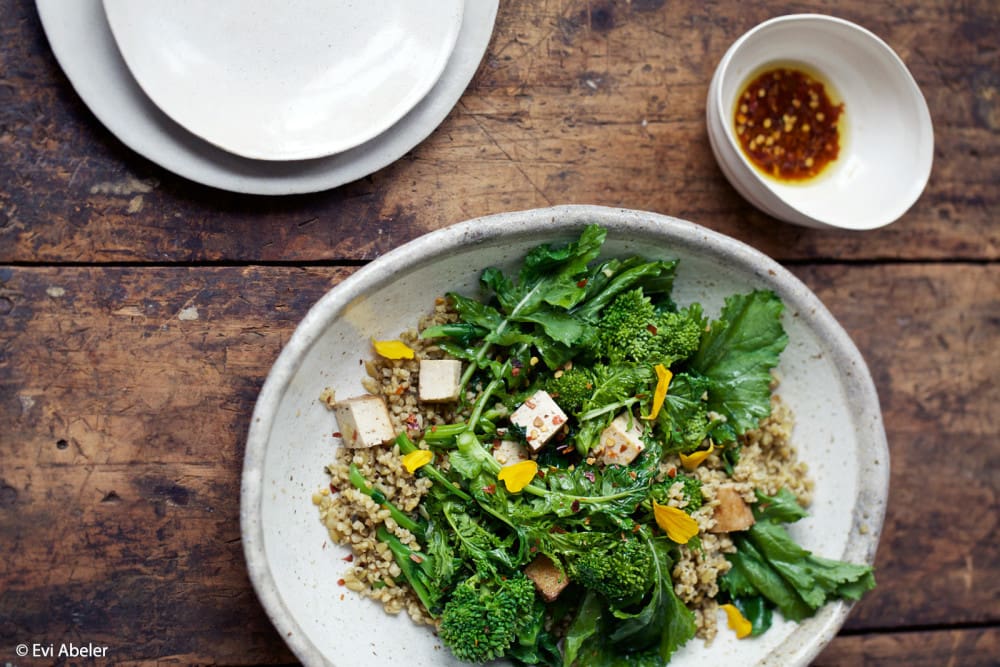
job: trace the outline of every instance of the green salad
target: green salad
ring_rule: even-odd
[[[753,464],[740,457],[776,407],[774,371],[788,340],[781,322],[783,304],[774,292],[759,290],[729,296],[714,317],[697,304],[681,305],[671,298],[678,261],[634,257],[599,259],[607,230],[590,225],[571,243],[538,246],[526,254],[515,276],[492,267],[480,273],[481,297],[446,294],[448,317],[423,328],[412,346],[399,341],[376,343],[376,352],[417,368],[421,349],[433,349],[450,385],[428,406],[447,418],[396,423],[390,440],[374,444],[379,457],[397,456],[421,491],[409,504],[396,500],[384,481],[349,456],[343,459],[349,486],[380,511],[370,530],[395,563],[394,576],[370,582],[370,589],[399,584],[410,588],[445,646],[461,661],[481,663],[500,658],[527,665],[664,665],[720,607],[738,637],[754,637],[769,630],[774,612],[799,622],[833,599],[855,600],[876,585],[871,567],[821,558],[797,545],[784,526],[807,515],[798,497],[787,487],[757,488]],[[710,589],[680,596],[682,563],[707,559],[709,550],[719,558]],[[416,382],[432,383],[429,364]]]

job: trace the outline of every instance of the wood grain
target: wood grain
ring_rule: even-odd
[[[813,662],[813,667],[889,667],[899,665],[911,667],[995,667],[1000,650],[1000,631],[995,628],[943,631],[921,631],[905,633],[837,637],[823,653]]]
[[[686,218],[742,239],[780,259],[996,259],[1000,250],[997,183],[1000,177],[1000,72],[996,67],[1000,6],[990,0],[880,3],[851,0],[834,4],[821,0],[761,4],[647,0],[514,0],[503,2],[489,50],[462,100],[430,138],[396,163],[364,179],[329,192],[280,198],[239,196],[192,184],[132,153],[100,125],[74,94],[51,54],[31,3],[0,0],[0,12],[7,18],[0,32],[0,211],[0,262],[76,262],[309,261],[372,258],[425,232],[484,214],[564,203],[590,203],[656,211]],[[748,206],[725,181],[711,157],[705,130],[704,102],[711,73],[727,47],[748,28],[770,16],[801,11],[832,12],[870,28],[886,40],[908,64],[928,100],[936,131],[935,167],[925,195],[899,223],[873,233],[818,232],[778,223]]]
[[[301,316],[320,295],[352,271],[339,268],[255,267],[19,267],[0,270],[0,461],[0,532],[12,557],[0,559],[0,651],[24,637],[76,637],[114,647],[118,661],[140,661],[167,656],[179,662],[270,663],[292,660],[256,601],[245,572],[239,539],[238,498],[243,441],[259,385]],[[1000,555],[995,539],[998,489],[996,357],[980,353],[1000,346],[997,283],[1000,271],[995,265],[927,263],[883,266],[803,265],[794,268],[845,325],[869,363],[882,397],[892,456],[892,493],[877,562],[879,587],[858,604],[848,622],[849,630],[884,633],[914,627],[997,623],[1000,618]],[[825,664],[880,664],[888,641],[900,655],[914,655],[911,643],[892,636],[837,639]],[[956,631],[958,665],[972,651],[995,646],[995,631],[976,636]],[[934,635],[943,655],[952,634]]]

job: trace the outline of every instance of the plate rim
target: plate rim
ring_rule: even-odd
[[[803,282],[771,258],[743,242],[688,221],[658,213],[589,205],[568,205],[487,215],[427,233],[377,258],[330,289],[310,308],[281,351],[266,378],[253,411],[247,438],[241,482],[240,522],[243,547],[251,582],[265,611],[295,655],[306,665],[333,665],[304,634],[283,599],[268,566],[260,511],[263,499],[264,456],[279,398],[297,371],[305,353],[343,309],[357,297],[392,281],[394,272],[424,265],[436,254],[464,245],[505,237],[545,234],[554,239],[588,223],[600,224],[611,231],[636,230],[731,261],[735,259],[754,271],[755,276],[779,289],[787,308],[793,307],[820,333],[840,360],[850,364],[848,396],[870,449],[859,449],[858,493],[853,510],[852,525],[863,523],[868,530],[847,542],[843,555],[831,555],[873,565],[884,521],[889,489],[889,450],[874,380],[855,343],[822,302]],[[800,624],[759,664],[763,665],[807,665],[837,634],[854,603],[840,600],[826,605],[815,615]],[[714,242],[707,249],[704,240]]]

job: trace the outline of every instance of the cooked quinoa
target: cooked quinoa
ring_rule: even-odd
[[[397,525],[386,510],[350,484],[348,472],[351,463],[392,502],[406,512],[414,510],[433,483],[429,479],[407,473],[394,444],[370,448],[337,448],[334,460],[327,467],[331,485],[316,492],[312,499],[334,543],[351,547],[350,563],[343,575],[342,586],[380,602],[388,613],[397,614],[404,610],[418,623],[435,624],[400,575],[400,570],[387,546],[375,537],[375,528],[382,523],[406,544],[419,549],[413,534]],[[672,570],[675,592],[695,614],[697,636],[710,643],[717,633],[718,578],[731,567],[725,555],[736,550],[728,534],[708,532],[715,526],[714,509],[720,504],[716,496],[721,485],[734,487],[746,502],[756,502],[755,488],[771,496],[783,487],[789,489],[804,507],[811,502],[813,484],[791,441],[793,414],[776,393],[772,398],[772,412],[757,429],[742,436],[740,457],[731,477],[724,472],[722,459],[713,452],[692,474],[702,481],[703,506],[691,514],[700,528],[697,545],[680,547],[681,558]],[[457,321],[445,299],[437,299],[433,313],[419,321],[418,328],[402,332],[399,338],[416,352],[413,360],[392,360],[379,357],[365,361],[364,390],[385,399],[394,429],[416,436],[437,424],[451,423],[464,416],[448,404],[419,403],[417,391],[419,360],[447,358],[443,351],[431,342],[421,339],[417,333],[427,327]],[[660,465],[663,479],[682,468],[678,455],[668,455]],[[678,484],[667,504],[683,509],[685,501]],[[336,398],[332,389],[325,390],[319,399],[330,408]]]

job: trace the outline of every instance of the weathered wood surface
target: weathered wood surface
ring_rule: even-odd
[[[350,268],[242,267],[19,267],[0,270],[0,529],[6,555],[0,562],[0,654],[6,660],[16,642],[74,637],[111,647],[116,661],[141,661],[174,656],[178,662],[273,663],[292,659],[260,609],[246,576],[239,539],[238,494],[243,443],[256,394],[273,360],[308,307]],[[882,399],[892,458],[891,499],[877,562],[879,587],[854,608],[844,635],[831,646],[822,664],[947,664],[949,655],[958,664],[986,664],[1000,621],[1000,551],[995,538],[1000,487],[996,380],[1000,342],[1000,268],[995,265],[924,263],[874,266],[804,265],[794,269],[842,322],[868,361]],[[916,649],[908,630],[922,627],[934,650]]]
[[[838,636],[815,662],[813,667],[893,667],[897,666],[916,667],[995,667],[1000,650],[1000,631],[995,628],[942,631],[922,631],[909,633],[850,636]]]
[[[484,214],[563,203],[593,203],[656,211],[686,218],[732,235],[782,259],[837,258],[996,259],[1000,251],[1000,233],[994,221],[1000,199],[1000,70],[997,66],[1000,9],[994,0],[874,3],[863,0],[750,3],[643,0],[504,0],[488,52],[465,96],[439,129],[406,157],[370,177],[331,192],[283,198],[242,197],[191,184],[132,153],[98,123],[73,92],[50,52],[31,2],[0,0],[0,191],[0,262],[304,261],[371,258],[426,231]],[[936,131],[935,168],[924,196],[899,224],[868,234],[809,231],[774,222],[745,204],[723,178],[711,156],[705,131],[704,103],[711,72],[730,43],[755,23],[775,15],[805,11],[833,13],[868,27],[885,39],[907,63],[928,100]]]

